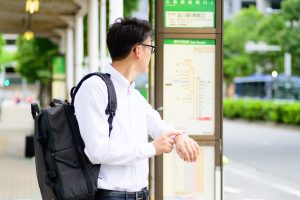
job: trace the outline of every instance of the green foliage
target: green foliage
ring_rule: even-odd
[[[295,28],[287,27],[284,31],[282,35],[281,42],[281,44],[284,50],[288,52],[290,52],[294,55],[300,56],[300,27]]]
[[[248,8],[250,9],[243,9],[230,21],[225,21],[224,24],[224,72],[225,78],[227,82],[231,82],[234,77],[239,76],[246,76],[255,72],[252,61],[247,53],[245,53],[244,47],[246,42],[249,40],[253,40],[254,36],[253,31],[249,30],[254,30],[259,22],[263,19],[263,15],[253,7]]]
[[[124,16],[130,16],[133,11],[138,9],[139,5],[139,0],[124,0]]]
[[[240,116],[241,111],[239,110],[242,106],[242,103],[244,103],[240,100],[236,100],[234,101],[225,99],[223,102],[223,112],[225,117],[230,118],[239,118]]]
[[[283,0],[281,3],[281,7],[284,18],[288,21],[299,21],[300,19],[300,0]]]
[[[283,15],[274,14],[270,14],[272,15],[266,16],[261,20],[260,21],[255,30],[253,36],[253,40],[257,42],[262,41],[263,41],[269,45],[280,45],[281,43],[281,35],[282,35],[285,28],[285,22],[282,16]],[[251,55],[251,59],[254,64],[258,65],[263,67],[261,72],[269,74],[274,70],[275,70],[280,73],[283,73],[283,58],[284,52],[282,51],[269,51],[271,52],[259,53],[252,53]]]
[[[282,9],[279,14],[263,15],[253,7],[247,9],[243,9],[230,21],[224,21],[224,74],[225,80],[229,83],[237,76],[246,76],[255,72],[256,71],[255,66],[260,66],[263,73],[270,73],[274,70],[280,73],[283,73],[284,59],[284,52],[288,52],[292,54],[292,75],[300,75],[300,0],[283,0],[281,4]],[[270,45],[278,45],[282,47],[282,51],[264,52],[266,53],[258,52],[249,54],[244,51],[245,43],[250,40],[255,41],[255,42],[262,41]]]
[[[251,120],[263,120],[270,121],[287,124],[293,124],[300,125],[300,102],[281,102],[261,100],[247,99],[225,99],[223,103],[223,112],[225,117],[230,118],[241,118]]]
[[[299,116],[300,110],[300,105],[299,103],[294,105],[292,104],[287,104],[283,106],[280,106],[279,109],[281,113],[281,122],[285,123],[286,124],[300,124],[300,114]]]
[[[286,27],[283,32],[281,39],[280,45],[282,46],[284,51],[289,52],[291,53],[293,58],[292,63],[293,64],[292,69],[293,69],[292,73],[295,75],[300,75],[300,11],[300,0],[283,0],[281,3],[282,15],[287,22],[288,22]]]
[[[224,59],[223,66],[224,64],[224,71],[223,71],[225,79],[230,82],[231,82],[234,77],[237,76],[244,76],[249,75],[254,73],[254,68],[250,67],[252,66],[252,64],[249,56],[245,54],[241,54],[243,55],[235,56],[230,57],[232,58]]]
[[[1,54],[0,52],[0,64],[3,64],[11,62],[15,60],[16,58],[16,53],[14,52],[5,51],[2,50]]]
[[[253,31],[250,30],[254,30],[256,26],[263,17],[263,16],[255,7],[251,7],[248,9],[243,9],[231,20],[233,21],[226,21],[224,25],[224,50],[229,52],[223,54],[226,56],[229,56],[233,54],[238,54],[238,55],[244,52],[244,46],[246,42],[247,41],[252,39],[253,37]],[[230,52],[230,54],[227,53]]]
[[[51,77],[51,57],[57,53],[57,46],[53,44],[50,40],[43,38],[35,38],[28,41],[20,37],[17,42],[18,48],[18,53],[17,58],[18,62],[17,71],[22,75],[30,82],[39,81],[43,84],[47,84]]]
[[[234,55],[238,55],[243,52],[243,44],[245,41],[244,35],[240,33],[239,32],[239,28],[234,27],[232,22],[230,21],[225,21],[224,24],[224,59],[229,58]]]
[[[3,38],[1,34],[0,35],[0,54],[1,56],[2,48],[5,44],[5,40]]]
[[[274,14],[270,14],[272,15],[266,16],[260,20],[254,31],[253,38],[256,41],[264,41],[268,44],[276,45],[280,44],[280,39],[281,39],[280,35],[283,33],[281,33],[285,27],[285,21],[282,15]]]

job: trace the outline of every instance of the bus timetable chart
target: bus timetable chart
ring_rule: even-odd
[[[215,0],[164,0],[164,23],[165,27],[174,28],[215,28],[215,13],[216,7]]]
[[[214,135],[214,123],[215,87],[215,40],[209,39],[164,39],[164,98],[163,103],[164,107],[163,111],[164,119],[168,122],[177,126],[176,128],[187,131],[191,135]]]
[[[215,173],[214,168],[215,162],[215,154],[213,146],[200,146],[199,156],[196,162],[191,163],[187,163],[181,160],[178,155],[174,151],[168,154],[164,154],[164,177],[163,181],[164,189],[164,200],[197,200],[201,199],[206,200],[214,200],[214,187]]]

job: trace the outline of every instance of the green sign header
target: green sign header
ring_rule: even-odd
[[[215,42],[217,42],[213,39],[164,39],[164,44],[171,44],[188,45],[215,45]]]
[[[215,27],[216,5],[216,0],[164,0],[164,23],[165,27],[171,27],[192,28],[211,28]]]
[[[215,1],[217,0],[164,0],[164,7],[165,11],[185,11],[204,12],[215,12],[215,6],[216,8]]]

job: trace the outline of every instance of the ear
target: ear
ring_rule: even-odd
[[[136,47],[133,52],[134,56],[139,59],[140,59],[141,55],[141,46],[140,45],[136,46]]]

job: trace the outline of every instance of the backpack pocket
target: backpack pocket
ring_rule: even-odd
[[[71,199],[77,197],[88,194],[88,190],[85,176],[82,168],[80,165],[77,152],[74,146],[69,148],[57,151],[53,153],[52,154],[53,158],[55,161],[57,169],[58,176],[60,180],[58,180],[60,183],[63,189],[62,194],[63,192],[62,196],[67,199]]]
[[[52,154],[54,159],[55,160],[59,162],[69,166],[70,167],[76,168],[80,167],[79,161],[78,161],[75,147],[71,147],[66,149],[60,150]]]

